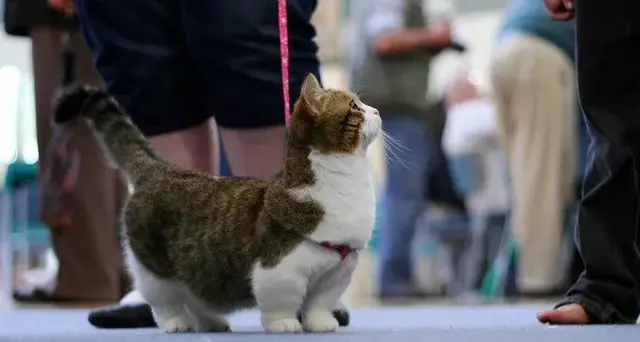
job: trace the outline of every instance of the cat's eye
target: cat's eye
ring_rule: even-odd
[[[351,109],[356,111],[360,111],[360,108],[356,102],[357,101],[351,101],[350,106]]]

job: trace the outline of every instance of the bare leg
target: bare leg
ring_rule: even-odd
[[[239,177],[251,177],[263,179],[271,178],[281,170],[284,158],[284,144],[285,128],[283,126],[258,129],[249,129],[241,130],[220,128],[220,133],[222,140],[231,168],[232,174]]]
[[[216,124],[213,119],[205,123],[182,131],[155,136],[150,138],[151,145],[167,158],[171,162],[185,169],[194,170],[215,174],[219,174],[219,142]]]

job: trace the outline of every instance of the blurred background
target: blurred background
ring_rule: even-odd
[[[375,171],[379,202],[378,225],[369,250],[364,255],[345,299],[350,305],[363,306],[386,304],[467,303],[485,304],[508,301],[551,301],[561,296],[582,269],[572,241],[573,207],[579,195],[583,155],[586,148],[580,116],[573,97],[573,80],[560,82],[554,73],[536,69],[553,62],[572,73],[572,57],[561,44],[563,33],[572,41],[572,34],[549,27],[536,28],[529,19],[544,16],[541,0],[406,0],[418,12],[413,28],[446,26],[452,38],[425,50],[397,75],[375,79],[377,88],[398,87],[400,92],[410,94],[424,90],[419,98],[425,105],[422,113],[397,113],[383,123],[395,142],[376,142],[368,152]],[[51,247],[57,231],[41,221],[43,197],[38,168],[43,159],[38,150],[33,52],[32,39],[0,32],[0,294],[1,307],[18,307],[29,304],[100,305],[117,301],[119,296],[74,298],[68,293],[55,299],[45,294],[59,282],[60,254]],[[320,0],[314,17],[324,86],[354,89],[366,104],[368,96],[377,97],[361,61],[372,60],[370,45],[361,44],[368,17],[376,14],[359,0]],[[547,88],[562,89],[563,98],[546,98]],[[388,68],[385,61],[366,65],[371,68]],[[539,107],[536,101],[562,103],[556,106]],[[394,68],[402,69],[403,57],[396,58]],[[412,87],[414,79],[423,80],[424,85]],[[81,280],[73,292],[83,293]],[[560,127],[555,134],[548,133],[553,127]],[[223,162],[222,173],[229,173]]]

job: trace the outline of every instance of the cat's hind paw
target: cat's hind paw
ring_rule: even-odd
[[[263,327],[266,332],[275,333],[297,333],[304,332],[301,323],[295,318],[273,319],[263,318],[262,321]]]
[[[305,331],[317,333],[324,333],[333,332],[337,330],[339,325],[338,322],[331,312],[327,311],[321,311],[311,311],[307,312],[304,316],[304,327]]]
[[[161,325],[166,333],[190,333],[197,332],[196,326],[192,323],[190,318],[180,316],[176,316],[168,319]]]

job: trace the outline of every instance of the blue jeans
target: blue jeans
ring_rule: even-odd
[[[390,136],[407,148],[396,153],[404,162],[391,159],[387,161],[387,176],[384,194],[381,222],[379,234],[380,242],[380,270],[381,292],[399,286],[410,286],[413,276],[412,245],[417,221],[426,206],[425,189],[428,176],[427,172],[430,150],[428,136],[426,128],[418,119],[408,116],[383,117],[383,127]]]

